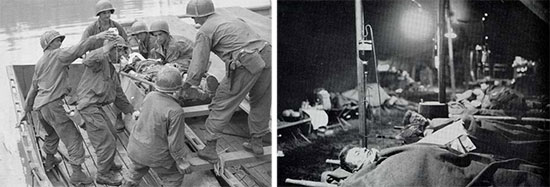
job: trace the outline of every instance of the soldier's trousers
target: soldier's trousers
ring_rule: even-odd
[[[209,104],[210,113],[206,121],[205,126],[211,136],[206,139],[218,139],[223,131],[224,126],[228,124],[234,112],[246,96],[249,95],[251,108],[248,117],[248,125],[252,137],[260,137],[269,132],[269,126],[271,103],[271,46],[266,46],[260,53],[267,66],[260,72],[253,74],[242,66],[237,68],[231,73],[231,77],[226,77],[222,80],[210,105]]]
[[[58,99],[45,105],[38,110],[38,114],[40,122],[43,126],[47,134],[44,140],[43,150],[48,154],[56,154],[60,138],[68,151],[70,164],[79,165],[83,163],[85,154],[83,144],[83,139],[79,131],[73,122],[66,114],[66,112],[63,107],[63,103],[61,99]]]
[[[144,176],[148,173],[149,169],[153,169],[162,181],[162,186],[171,187],[178,187],[182,185],[184,174],[179,173],[177,168],[176,161],[170,168],[158,167],[154,167],[152,168],[148,166],[139,163],[130,158],[131,162],[129,166],[129,170],[128,170],[126,179],[135,183],[138,184]]]
[[[114,164],[114,160],[116,152],[116,131],[112,123],[104,110],[101,106],[97,105],[91,105],[79,111],[84,121],[86,126],[86,130],[90,141],[95,150],[97,158],[97,169],[98,173],[108,173],[110,169]]]

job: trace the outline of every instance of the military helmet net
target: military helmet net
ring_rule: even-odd
[[[65,38],[65,36],[60,34],[59,32],[52,30],[48,31],[45,31],[47,32],[43,33],[40,39],[40,43],[43,50],[47,50],[46,49],[51,43],[52,42],[57,38],[61,38],[61,43]]]

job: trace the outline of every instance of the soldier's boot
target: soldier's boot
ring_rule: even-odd
[[[244,142],[243,145],[244,149],[249,152],[253,153],[258,156],[263,155],[264,153],[262,143],[262,137],[252,137],[248,142]]]
[[[93,183],[93,179],[85,174],[82,170],[81,165],[71,165],[72,167],[73,172],[71,176],[70,177],[70,183],[76,186],[83,184],[85,185]]]
[[[105,173],[99,173],[98,171],[96,178],[96,182],[97,184],[101,184],[113,186],[120,186],[122,183],[122,177],[118,175],[117,174],[117,173],[110,171],[109,171]]]
[[[44,163],[45,170],[48,172],[49,171],[55,167],[55,166],[61,162],[61,159],[56,158],[53,154],[47,154],[46,159]]]
[[[198,157],[211,163],[216,163],[219,158],[219,157],[216,150],[217,140],[218,139],[213,139],[215,140],[208,140],[206,144],[206,147],[201,150],[198,151]]]

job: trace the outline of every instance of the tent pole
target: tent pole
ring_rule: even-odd
[[[448,46],[449,62],[451,86],[451,93],[453,97],[456,93],[456,81],[455,74],[454,59],[453,44],[453,40],[450,36],[447,40]],[[445,8],[444,13],[445,11],[444,17],[445,15],[446,32],[450,34],[452,30],[450,18],[450,3],[447,2]]]
[[[358,85],[357,90],[359,102],[358,104],[359,108],[359,128],[361,139],[360,143],[362,147],[367,147],[367,138],[368,130],[366,120],[366,113],[365,90],[365,74],[363,62],[360,58],[359,49],[359,44],[362,39],[362,37],[364,26],[362,4],[361,0],[355,0],[356,29],[356,45],[357,77],[357,81]]]
[[[440,103],[446,103],[446,93],[445,74],[446,68],[445,64],[443,38],[444,38],[445,22],[445,10],[444,12],[445,5],[448,0],[445,0],[441,1],[437,1],[438,3],[438,13],[437,40],[437,54],[439,63],[438,78],[438,84],[439,90],[438,99]]]

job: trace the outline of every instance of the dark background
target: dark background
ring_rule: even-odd
[[[355,88],[356,84],[355,29],[354,1],[284,1],[278,0],[278,21],[278,112],[288,108],[298,109],[302,101],[312,97],[314,88],[322,87],[331,92],[341,92]],[[466,72],[462,69],[467,63],[466,54],[477,44],[486,44],[491,52],[490,63],[508,65],[505,71],[495,75],[495,78],[512,78],[513,73],[511,65],[516,55],[539,62],[536,80],[531,84],[538,89],[538,94],[548,95],[549,64],[549,24],[538,17],[519,1],[461,1],[451,0],[451,7],[458,21],[452,25],[458,36],[454,41],[455,65],[457,69],[457,81],[459,85],[467,81],[462,77]],[[366,24],[372,25],[378,59],[382,60],[393,59],[400,62],[431,65],[434,52],[432,38],[421,40],[411,40],[405,37],[400,26],[400,20],[404,11],[419,7],[411,1],[401,0],[370,0],[363,2]],[[431,15],[435,22],[437,6],[436,1],[426,0],[417,0],[425,11]],[[480,21],[485,12],[488,16],[485,22]],[[542,5],[548,10],[548,1],[543,1]],[[416,80],[423,75],[416,75]],[[435,33],[435,27],[431,32]],[[486,35],[489,39],[485,40]]]

